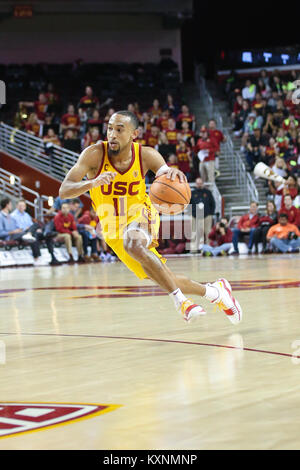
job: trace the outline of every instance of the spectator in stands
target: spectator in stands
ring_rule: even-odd
[[[184,104],[184,105],[181,106],[181,112],[177,117],[177,121],[179,124],[179,128],[181,128],[181,123],[184,121],[188,122],[189,126],[191,130],[195,130],[195,117],[190,111],[188,106]]]
[[[176,103],[174,101],[173,95],[169,94],[167,94],[166,103],[164,109],[169,111],[170,116],[174,117],[175,119],[178,113],[178,107]]]
[[[178,140],[183,140],[188,143],[189,142],[191,138],[195,136],[195,132],[194,131],[190,129],[189,124],[187,121],[182,121],[181,126],[181,128],[180,128],[177,136]]]
[[[110,117],[115,113],[115,109],[113,108],[109,108],[104,118],[103,123],[102,135],[106,135],[107,131],[107,127]]]
[[[178,169],[179,168],[178,161],[176,154],[170,154],[168,157],[167,164],[169,167]]]
[[[84,258],[86,262],[93,261],[100,261],[97,251],[97,234],[95,230],[96,225],[99,221],[97,217],[93,218],[90,211],[85,211],[84,215],[80,217],[82,210],[80,206],[81,202],[79,198],[76,198],[71,200],[69,204],[70,212],[73,216],[76,224],[77,229],[82,238]],[[91,256],[89,256],[88,251],[89,245],[91,248]]]
[[[88,126],[95,128],[95,127],[98,128],[99,134],[100,136],[102,129],[103,125],[103,121],[100,116],[99,110],[98,109],[94,109],[90,118],[89,118],[87,122]]]
[[[250,101],[254,100],[256,93],[256,85],[249,79],[247,79],[245,83],[245,87],[242,90],[242,96],[244,100],[250,100]]]
[[[86,133],[87,129],[88,115],[87,111],[83,108],[79,107],[78,110],[78,115],[80,123],[80,138],[83,138]],[[102,131],[102,128],[101,129]]]
[[[170,154],[176,152],[176,146],[172,144],[170,144],[165,133],[164,132],[160,132],[158,142],[158,150],[165,159],[167,159]]]
[[[25,130],[29,133],[37,137],[41,137],[42,131],[42,127],[38,119],[38,117],[36,113],[31,113],[28,118],[26,123],[25,124]]]
[[[83,148],[83,149],[88,147],[89,146],[97,143],[101,137],[99,133],[99,129],[96,127],[92,127],[87,133],[84,137]]]
[[[281,208],[279,212],[279,216],[283,213],[287,215],[288,217],[288,223],[292,224],[297,225],[299,218],[299,209],[298,209],[293,205],[293,201],[291,195],[287,194],[283,196],[282,200],[282,204]]]
[[[231,230],[228,226],[228,221],[225,217],[215,224],[210,232],[209,231],[208,237],[210,241],[210,244],[204,244],[202,247],[202,254],[205,256],[215,256],[226,255],[231,248],[232,244],[232,237],[233,235]]]
[[[255,247],[255,253],[258,254],[258,244],[262,241],[262,253],[267,253],[267,234],[271,226],[277,223],[277,213],[275,205],[272,200],[267,201],[266,213],[259,217],[259,222],[258,226],[255,230],[253,236],[253,243]]]
[[[245,236],[249,236],[248,249],[249,255],[252,251],[254,231],[259,225],[259,221],[258,206],[257,202],[253,201],[250,205],[249,213],[246,214],[240,217],[237,228],[233,228],[233,237],[232,241],[234,249],[233,255],[239,254],[238,242],[243,240]]]
[[[292,200],[294,200],[298,194],[299,190],[299,189],[296,177],[292,175],[290,175],[287,179],[284,184],[275,182],[269,180],[268,182],[269,190],[272,195],[274,195],[274,201],[276,205],[277,210],[281,210],[280,209],[283,203],[283,199],[282,199],[284,195],[289,194],[291,195]]]
[[[46,245],[51,256],[51,260],[50,265],[53,266],[62,264],[55,258],[54,250],[54,244],[53,239],[57,234],[56,232],[50,231],[46,229],[43,225],[33,221],[31,217],[27,211],[26,212],[27,207],[25,199],[20,199],[17,203],[16,209],[11,213],[11,217],[15,220],[17,227],[25,233],[31,234],[35,240],[30,245],[32,252],[34,260],[34,264],[38,265],[42,262],[41,258],[40,244],[44,241]]]
[[[266,140],[264,136],[262,136],[261,131],[258,127],[253,130],[253,134],[249,135],[247,142],[246,151],[245,156],[248,164],[248,168],[250,172],[252,172],[254,168],[255,165],[260,161],[261,161],[261,154],[262,146],[266,145]]]
[[[222,132],[218,129],[217,128],[215,119],[210,119],[208,124],[209,138],[214,139],[217,145],[217,149],[215,155],[216,155],[215,160],[215,169],[217,172],[217,174],[220,174],[219,169],[219,159],[221,143],[225,143],[226,142],[226,138]]]
[[[60,100],[58,93],[56,93],[54,86],[52,83],[49,83],[47,87],[47,91],[45,94],[47,101],[48,106],[47,111],[50,113],[54,113],[58,112],[59,108],[59,104]]]
[[[211,139],[205,126],[202,126],[200,133],[200,137],[197,142],[196,147],[196,151],[198,156],[199,162],[199,171],[201,178],[204,182],[215,183],[215,155],[218,147],[214,139]]]
[[[182,140],[180,140],[176,148],[176,154],[178,163],[178,167],[186,176],[188,181],[191,181],[192,172],[192,165],[193,161],[192,159],[191,152],[186,143]]]
[[[79,105],[85,109],[98,107],[97,106],[99,105],[99,99],[94,94],[92,87],[88,85],[85,89],[85,94],[84,96],[80,98]]]
[[[279,216],[279,223],[272,226],[269,230],[267,234],[267,238],[270,242],[271,245],[274,250],[284,253],[291,252],[299,252],[300,242],[300,232],[297,226],[293,224],[288,223],[288,218],[287,214],[281,213]]]
[[[250,112],[250,108],[249,101],[247,100],[243,100],[242,105],[242,109],[237,115],[234,122],[234,126],[233,129],[235,136],[239,137],[242,133],[247,119]]]
[[[14,218],[10,214],[13,208],[11,199],[6,197],[1,200],[0,205],[1,212],[0,213],[0,239],[7,241],[12,240],[29,242],[32,243],[37,240],[29,233],[24,232],[22,228],[18,226]]]
[[[59,146],[61,146],[61,143],[59,138],[58,137],[55,133],[53,128],[49,128],[46,135],[43,138],[44,142],[47,144],[51,144]],[[49,148],[48,146],[47,148]]]
[[[145,146],[147,142],[146,143],[146,139],[143,126],[141,125],[139,125],[138,128],[138,135],[136,139],[135,138],[135,142],[140,144],[141,145]]]
[[[150,132],[146,134],[146,139],[147,145],[154,148],[158,145],[159,135],[159,129],[156,125],[152,125],[151,127],[151,131]]]
[[[54,222],[55,227],[58,233],[58,239],[64,241],[69,257],[69,263],[74,263],[74,260],[72,252],[72,242],[74,242],[78,252],[78,258],[77,262],[81,263],[85,261],[83,257],[83,249],[82,238],[80,234],[78,233],[75,220],[73,216],[70,212],[70,208],[69,204],[64,202],[61,206],[61,209],[55,217]]]
[[[212,221],[215,210],[215,201],[212,192],[208,189],[204,187],[204,183],[201,178],[197,178],[195,182],[196,187],[191,191],[191,200],[189,205],[188,210],[192,212],[193,230],[193,234],[195,234],[195,239],[191,243],[191,252],[197,252],[200,242],[203,241],[203,243],[208,243],[208,235],[211,230],[212,226]],[[201,208],[198,206],[202,203],[203,205],[203,215]]]
[[[79,115],[75,113],[75,108],[73,104],[69,104],[68,108],[67,109],[67,113],[64,114],[61,119],[61,130],[63,134],[68,129],[79,131],[81,123],[80,122]]]
[[[236,97],[233,107],[233,110],[231,116],[231,120],[234,124],[237,117],[242,110],[243,108],[243,99],[241,94],[238,94]]]
[[[161,115],[157,120],[157,126],[161,129],[159,130],[165,131],[168,129],[169,125],[169,119],[171,118],[170,113],[171,112],[167,109],[168,110],[164,110]]]
[[[34,108],[35,114],[36,114],[39,121],[43,122],[45,118],[47,112],[48,106],[48,102],[45,93],[41,92],[37,101],[31,102],[22,101],[18,104],[22,107],[29,108]]]
[[[164,131],[167,137],[169,144],[174,145],[176,146],[178,143],[177,136],[178,132],[176,128],[176,124],[175,120],[171,118],[168,122],[168,128]]]
[[[271,167],[274,172],[275,173],[280,176],[284,178],[288,177],[287,176],[287,166],[284,159],[279,156],[276,156],[273,166]],[[271,142],[272,140],[273,139],[274,143],[275,141],[272,137],[270,140]],[[271,144],[272,146],[272,143]]]
[[[157,120],[161,116],[162,112],[162,108],[161,108],[158,98],[154,99],[152,105],[149,109],[148,112],[151,117]]]
[[[76,153],[80,153],[81,151],[81,142],[76,133],[72,129],[68,129],[65,133],[62,142],[62,146],[67,149]]]

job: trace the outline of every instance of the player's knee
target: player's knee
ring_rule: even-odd
[[[132,232],[127,234],[127,236],[124,240],[124,247],[127,253],[131,256],[136,259],[143,259],[146,255],[146,246],[147,240],[139,236],[135,236],[135,232]]]

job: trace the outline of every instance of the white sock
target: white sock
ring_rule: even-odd
[[[209,284],[205,284],[206,290],[205,296],[203,297],[212,302],[217,300],[219,297],[219,292],[217,288],[216,287]]]
[[[188,299],[183,295],[183,294],[179,288],[177,289],[168,295],[173,299],[176,308],[179,308],[184,301]]]

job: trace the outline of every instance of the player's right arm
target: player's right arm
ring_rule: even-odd
[[[103,154],[102,145],[96,144],[85,149],[80,155],[75,165],[70,169],[60,187],[59,194],[59,198],[64,199],[75,198],[83,194],[93,188],[101,185],[108,184],[113,180],[116,175],[114,172],[108,172],[102,173],[95,178],[87,181],[82,181],[85,176],[93,177],[97,172],[98,167],[103,158]]]

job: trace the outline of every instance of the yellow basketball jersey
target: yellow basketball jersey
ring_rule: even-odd
[[[139,143],[133,143],[131,149],[131,163],[128,169],[122,172],[115,168],[108,154],[108,142],[103,141],[103,160],[98,172],[97,176],[105,172],[115,172],[116,176],[112,182],[108,185],[99,186],[90,190],[90,195],[95,209],[99,218],[102,230],[103,237],[106,242],[115,252],[118,256],[138,277],[143,278],[147,277],[140,264],[125,252],[123,242],[123,233],[125,228],[131,223],[135,221],[146,230],[149,232],[152,238],[152,243],[149,248],[152,251],[159,257],[161,257],[154,247],[158,245],[157,238],[160,222],[159,215],[156,209],[152,205],[149,197],[146,191],[146,186],[142,167],[141,146]]]

